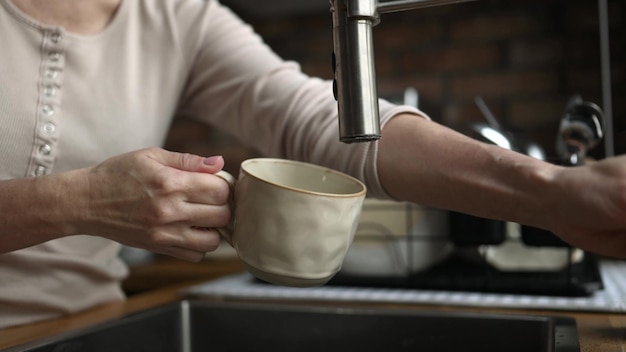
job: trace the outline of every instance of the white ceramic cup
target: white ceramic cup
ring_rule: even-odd
[[[332,278],[341,268],[345,256],[354,237],[366,192],[366,186],[356,179],[340,172],[312,164],[281,159],[257,158],[244,161],[241,165],[238,180],[223,170],[215,174],[227,181],[234,192],[233,205],[234,212],[232,227],[219,229],[220,233],[233,247],[249,272],[261,280],[280,285],[303,287],[322,285]]]

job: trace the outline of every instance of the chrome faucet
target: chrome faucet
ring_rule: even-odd
[[[338,104],[340,140],[345,143],[362,142],[377,140],[381,137],[377,87],[374,60],[373,33],[373,27],[379,23],[381,13],[395,12],[449,4],[467,2],[476,0],[404,0],[380,2],[376,0],[330,0],[333,23],[333,37],[334,47],[333,60],[334,80],[333,91]]]

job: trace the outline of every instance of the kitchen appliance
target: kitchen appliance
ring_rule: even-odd
[[[536,236],[541,240],[539,244],[524,244],[521,239],[505,241],[507,223],[458,213],[448,213],[449,225],[446,233],[412,231],[412,224],[391,234],[387,229],[375,233],[376,227],[362,227],[362,236],[356,235],[352,246],[349,250],[344,265],[337,275],[328,282],[327,286],[395,289],[400,288],[451,291],[524,294],[533,295],[579,297],[588,296],[604,288],[596,257],[561,243],[556,236],[549,233]],[[499,262],[504,251],[493,250],[504,244],[518,246],[518,256],[539,267],[517,266],[509,259]],[[410,224],[416,210],[409,207],[405,208],[406,215],[395,224]],[[398,220],[401,203],[387,205],[387,211]],[[378,215],[385,212],[384,205],[379,204]],[[552,237],[544,240],[545,235],[551,235],[558,240],[551,243]],[[524,227],[526,231],[544,231],[534,228]],[[366,223],[371,220],[367,217],[362,220]],[[418,207],[418,211],[423,212],[424,208]]]

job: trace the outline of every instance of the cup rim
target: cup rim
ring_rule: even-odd
[[[253,158],[243,161],[241,164],[240,170],[253,178],[265,183],[270,184],[276,187],[306,194],[342,198],[346,198],[359,197],[365,195],[367,191],[365,184],[356,178],[345,173],[326,167],[311,163],[288,159],[274,158]],[[287,164],[299,164],[305,166],[323,170],[326,172],[330,172],[350,180],[360,186],[361,190],[355,193],[341,193],[343,194],[312,191],[280,184],[253,174],[245,169],[245,165],[259,161],[264,162],[271,162]]]

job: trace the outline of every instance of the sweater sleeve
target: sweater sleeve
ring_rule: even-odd
[[[339,141],[337,105],[332,93],[332,82],[308,76],[302,72],[298,64],[283,60],[275,54],[251,28],[225,7],[214,0],[206,2],[201,11],[188,11],[189,16],[197,16],[187,40],[186,50],[193,53],[188,84],[181,100],[180,113],[208,123],[235,136],[243,142],[267,156],[304,161],[321,165],[353,175],[364,182],[368,188],[368,197],[389,198],[380,184],[376,167],[377,142],[346,144]],[[380,100],[381,128],[394,116],[400,113],[411,113],[428,118],[420,111],[411,107],[394,105],[384,100]]]

